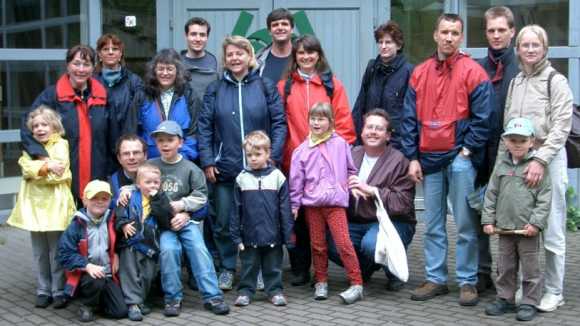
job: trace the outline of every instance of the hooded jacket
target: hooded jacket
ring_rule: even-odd
[[[219,170],[218,181],[233,182],[237,176],[244,168],[245,159],[242,148],[242,142],[246,134],[255,130],[263,130],[268,134],[271,140],[272,148],[271,156],[274,161],[279,163],[282,158],[282,152],[287,133],[286,118],[281,100],[277,90],[271,82],[260,77],[257,70],[251,70],[241,81],[237,81],[228,71],[224,72],[223,77],[209,85],[205,94],[203,107],[199,117],[199,138],[200,158],[202,169],[213,165]]]

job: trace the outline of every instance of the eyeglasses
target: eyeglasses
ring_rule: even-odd
[[[120,155],[123,158],[135,157],[139,156],[143,156],[144,154],[144,152],[142,151],[129,151],[125,152],[121,152]]]
[[[364,125],[364,129],[375,131],[383,132],[388,130],[387,129],[387,128],[383,126],[370,124],[366,124],[368,125]]]
[[[176,72],[176,70],[175,66],[157,66],[155,69],[156,72],[159,73],[167,73],[172,74]]]

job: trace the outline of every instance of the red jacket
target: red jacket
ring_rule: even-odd
[[[356,139],[356,135],[346,92],[342,83],[335,76],[331,77],[334,87],[332,99],[329,98],[319,76],[315,75],[310,81],[306,81],[295,71],[290,75],[293,79],[290,94],[287,99],[284,91],[286,80],[285,78],[278,82],[278,90],[282,97],[285,98],[285,109],[287,117],[288,134],[286,140],[282,163],[282,169],[287,175],[289,171],[292,152],[305,140],[309,133],[308,111],[315,103],[320,102],[330,103],[332,105],[335,118],[335,129],[338,134],[350,144],[354,143]]]

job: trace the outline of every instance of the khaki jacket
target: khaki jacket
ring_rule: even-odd
[[[556,74],[551,81],[551,99],[548,94],[548,77],[551,71],[555,70],[547,59],[543,59],[536,66],[533,72],[529,74],[522,70],[511,82],[506,101],[504,116],[504,128],[511,119],[518,117],[530,118],[534,125],[536,140],[536,153],[533,158],[547,166],[559,150],[565,145],[571,126],[573,107],[573,96],[565,76],[561,74]],[[505,147],[502,142],[499,152],[505,151]]]

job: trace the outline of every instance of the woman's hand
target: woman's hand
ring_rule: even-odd
[[[525,181],[528,187],[532,188],[537,186],[541,181],[543,177],[545,170],[544,166],[540,163],[534,160],[532,160],[528,165],[524,171],[525,179]]]
[[[539,228],[535,226],[530,224],[526,224],[524,227],[524,229],[526,232],[526,236],[528,237],[532,237],[536,236],[539,232]]]
[[[205,175],[208,181],[212,183],[216,183],[217,179],[216,179],[219,172],[215,166],[209,166],[204,169],[204,171]]]
[[[423,179],[422,169],[420,164],[418,160],[412,160],[410,163],[408,172],[408,176],[410,177],[412,181],[416,183],[420,183]]]

